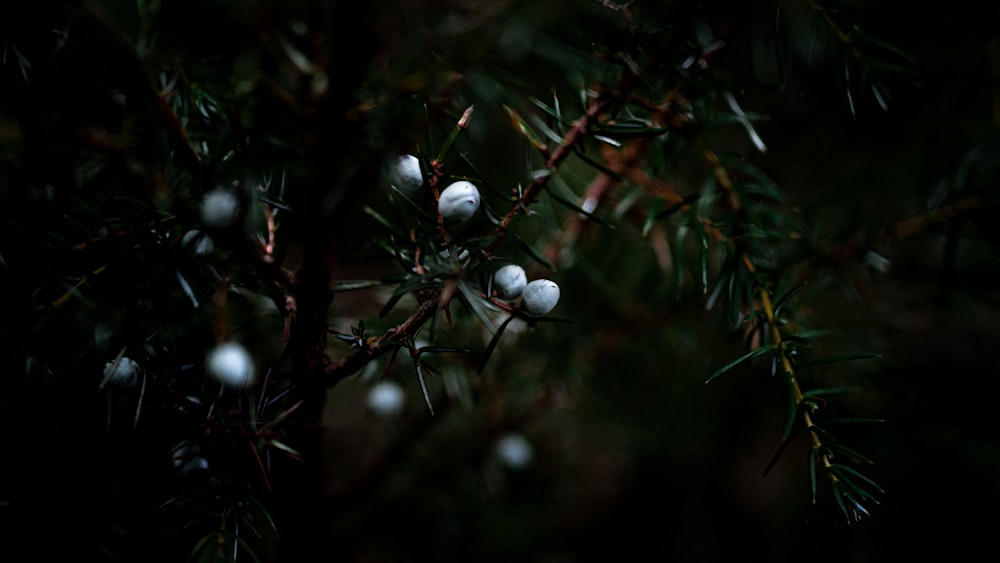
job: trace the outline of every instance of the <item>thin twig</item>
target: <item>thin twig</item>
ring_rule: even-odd
[[[575,121],[572,128],[567,132],[559,146],[554,150],[546,161],[545,168],[550,174],[536,176],[523,192],[519,199],[501,219],[490,237],[490,242],[484,249],[485,255],[491,255],[504,240],[516,216],[527,212],[527,208],[540,194],[547,184],[551,176],[555,174],[561,164],[571,153],[573,149],[583,138],[589,128],[610,105],[611,97],[602,96],[592,102],[584,115]]]

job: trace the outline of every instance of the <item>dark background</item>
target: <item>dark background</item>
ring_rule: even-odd
[[[707,374],[742,353],[743,341],[691,285],[679,294],[667,288],[646,241],[633,226],[586,231],[576,262],[550,275],[563,287],[558,313],[576,324],[546,325],[505,340],[484,375],[474,376],[475,357],[447,363],[470,388],[467,404],[446,393],[444,381],[431,381],[437,414],[430,418],[408,366],[389,372],[408,389],[408,408],[399,419],[380,419],[365,409],[365,392],[384,367],[344,381],[328,392],[317,454],[308,464],[321,470],[325,485],[300,505],[285,498],[277,515],[278,534],[319,558],[353,561],[586,561],[638,557],[690,561],[871,561],[922,556],[963,558],[991,552],[1000,482],[995,349],[1000,342],[996,206],[982,205],[952,221],[931,225],[906,239],[886,238],[874,250],[892,262],[885,273],[854,259],[810,271],[801,319],[832,330],[828,351],[882,354],[876,359],[838,364],[802,377],[806,387],[845,383],[860,389],[828,406],[835,415],[884,418],[883,424],[846,427],[837,436],[876,462],[867,471],[886,491],[867,519],[847,525],[822,483],[812,505],[804,439],[794,444],[766,477],[761,475],[780,443],[786,404],[785,387],[764,365],[742,368],[706,387]],[[0,69],[0,193],[5,217],[0,244],[4,364],[0,390],[0,531],[3,547],[22,559],[183,560],[192,544],[181,520],[155,509],[180,486],[170,472],[169,450],[185,432],[152,415],[135,431],[128,424],[130,410],[107,431],[105,396],[94,393],[104,351],[87,348],[96,318],[126,318],[177,288],[157,286],[165,258],[149,240],[128,240],[93,259],[65,249],[99,227],[94,217],[128,223],[129,206],[109,191],[194,216],[197,190],[146,180],[180,154],[163,149],[161,128],[148,126],[156,67],[131,57],[141,26],[132,3],[9,3],[0,14],[5,57]],[[406,93],[445,92],[449,67],[465,72],[468,87],[457,98],[478,106],[465,146],[498,186],[524,180],[524,159],[496,105],[522,90],[532,95],[571,90],[572,70],[590,65],[539,41],[628,43],[627,26],[595,1],[550,5],[427,2],[246,4],[179,2],[163,7],[155,29],[164,60],[180,60],[205,73],[269,73],[283,80],[270,33],[284,32],[297,17],[318,23],[333,87],[309,119],[285,121],[281,110],[249,112],[251,132],[270,132],[292,145],[259,154],[262,160],[294,159],[303,202],[318,188],[334,192],[338,270],[344,279],[379,276],[393,266],[370,258],[366,241],[380,232],[360,206],[384,201],[374,173],[380,154],[422,142]],[[789,194],[811,240],[832,246],[927,211],[936,194],[991,194],[996,188],[1000,40],[996,7],[982,3],[843,2],[833,13],[912,55],[918,86],[898,80],[886,113],[867,95],[858,95],[852,116],[837,67],[810,26],[796,27],[796,3],[730,2],[695,9],[683,3],[635,3],[636,19],[651,24],[675,14],[678,26],[735,21],[735,30],[713,63],[734,86],[744,110],[766,115],[757,125],[769,151],[757,154],[734,125],[707,133],[711,145],[741,151]],[[112,280],[88,293],[98,314],[61,312],[33,331],[41,308],[64,291],[55,281],[92,270],[102,256],[119,256]],[[375,325],[384,294],[372,290],[336,297],[330,320],[345,328],[362,318]],[[81,186],[79,168],[105,132],[129,128],[132,133],[104,174]],[[535,463],[520,471],[503,468],[493,456],[494,440],[509,430],[525,435],[534,445]],[[399,111],[380,113],[360,125],[338,112],[381,86],[396,89]],[[747,63],[757,36],[789,38],[781,74]],[[193,351],[207,343],[209,314],[167,316]],[[317,233],[289,218],[283,226],[291,265]],[[247,329],[266,351],[280,335],[280,319],[250,317]],[[262,560],[280,560],[278,547],[262,546]],[[307,101],[309,84],[293,84],[292,95]],[[543,205],[540,240],[554,222]],[[576,163],[573,174],[593,173]]]

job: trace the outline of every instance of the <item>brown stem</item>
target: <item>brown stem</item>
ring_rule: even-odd
[[[526,213],[528,207],[540,194],[547,184],[549,179],[582,139],[591,125],[607,108],[611,101],[611,97],[603,96],[592,102],[584,115],[577,119],[558,147],[550,154],[546,162],[545,167],[551,174],[536,177],[523,192],[520,198],[502,218],[490,237],[491,241],[484,249],[485,255],[491,255],[503,241],[508,233],[515,217],[520,214]]]
[[[434,315],[438,309],[441,297],[440,291],[426,301],[404,321],[371,341],[365,346],[352,355],[328,364],[325,369],[323,382],[326,387],[331,387],[362,369],[368,363],[387,352],[398,347],[396,342],[415,331]]]

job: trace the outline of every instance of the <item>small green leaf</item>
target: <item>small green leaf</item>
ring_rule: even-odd
[[[787,195],[782,192],[774,183],[767,182],[765,183],[744,183],[739,186],[744,192],[769,198],[783,205],[790,205],[790,201]]]
[[[552,95],[553,97],[553,107],[555,114],[554,116],[557,122],[560,126],[560,130],[569,125],[562,117],[561,106],[558,95],[554,87],[553,89]]]
[[[254,551],[250,545],[244,538],[237,536],[235,540],[243,549],[246,554],[256,563],[261,563],[261,561]],[[233,561],[236,561],[235,551],[234,553]]]
[[[702,216],[706,217],[711,216],[711,211],[718,197],[718,180],[713,170],[707,170],[705,173],[694,213],[694,217]]]
[[[555,271],[556,269],[555,265],[529,244],[516,234],[513,234],[513,239],[515,243],[533,259],[551,271]]]
[[[439,150],[436,160],[443,161],[450,151],[462,129],[456,125],[451,131]]]
[[[870,86],[874,97],[879,106],[881,107],[884,113],[888,113],[889,111],[887,100],[889,97],[888,93],[885,93],[881,87],[874,81]]]
[[[405,294],[394,294],[388,299],[381,309],[379,313],[379,318],[383,317],[389,313],[395,306],[398,302]]]
[[[879,492],[884,494],[885,492],[877,483],[857,470],[847,465],[836,463],[832,463],[829,469],[841,472],[841,476],[850,475],[864,482]]]
[[[699,242],[700,272],[702,291],[703,295],[708,295],[708,263],[709,241],[708,236],[702,224],[692,206],[691,211],[691,225],[699,237]]]
[[[771,470],[776,464],[777,462],[787,449],[790,444],[794,441],[794,436],[786,435],[783,439],[778,449],[764,469],[763,476],[767,476]]]
[[[619,149],[622,145],[622,143],[616,140],[601,134],[591,134],[594,139],[615,147]]]
[[[833,452],[838,452],[857,459],[869,464],[875,464],[870,459],[855,450],[844,445],[838,442],[829,442],[823,445]]]
[[[877,500],[870,493],[859,488],[856,484],[843,481],[839,481],[838,484],[842,494],[846,501],[850,503],[850,508],[853,512],[854,521],[860,521],[863,516],[870,516],[869,512],[865,506],[864,499],[870,500],[876,504],[878,504]],[[858,499],[855,495],[862,497]]]
[[[270,513],[260,500],[253,494],[249,494],[246,498],[251,505],[252,503],[267,521],[273,532],[277,532],[278,530],[277,526]]]
[[[865,42],[893,53],[910,63],[915,63],[916,59],[910,54],[893,44],[875,37],[863,31],[858,25],[854,25],[854,31],[858,38]]]
[[[515,129],[519,131],[529,142],[536,150],[545,151],[549,150],[545,144],[527,125],[515,109],[505,105],[503,107]]]
[[[853,513],[849,511],[843,500],[841,491],[839,487],[833,487],[833,495],[836,502],[841,511],[849,522],[857,518]]]
[[[486,301],[473,290],[465,280],[460,280],[458,284],[459,293],[459,297],[462,303],[466,305],[476,315],[492,335],[496,332],[496,328],[487,310],[494,309],[493,305]]]
[[[799,413],[800,405],[796,399],[794,394],[794,390],[791,377],[785,379],[788,383],[789,393],[789,407],[786,416],[785,423],[782,434],[783,438],[787,438],[790,434]],[[776,364],[777,355],[774,358]],[[774,370],[777,368],[773,367],[771,368]]]
[[[443,346],[425,346],[417,349],[422,354],[424,353],[468,353],[472,350]]]
[[[344,292],[370,288],[382,285],[382,282],[375,280],[343,280],[334,282],[332,290],[335,292]]]
[[[748,292],[745,290],[750,286],[750,282],[747,278],[745,267],[740,263],[735,267],[733,275],[729,277],[727,308],[727,315],[730,328],[735,330],[741,325],[744,317],[742,308],[743,304],[751,302],[744,300]]]
[[[401,238],[405,238],[407,236],[393,224],[372,208],[368,206],[364,206],[363,211],[374,219],[385,228],[396,235]]]
[[[617,182],[621,182],[625,179],[621,175],[605,166],[600,162],[590,157],[584,153],[577,146],[573,146],[573,151],[582,161],[608,176]]]
[[[804,397],[815,397],[835,395],[854,394],[860,393],[860,388],[856,387],[836,387],[834,388],[819,388],[808,390],[802,393]],[[829,420],[824,422],[829,423]]]
[[[835,333],[835,331],[826,329],[810,329],[808,330],[801,330],[790,336],[793,336],[800,340],[807,341],[824,336],[828,336]]]
[[[871,418],[859,418],[837,418],[825,419],[823,420],[824,424],[843,424],[866,423],[884,423],[885,419]]]
[[[650,126],[646,123],[639,121],[633,122],[605,123],[595,128],[595,131],[606,133],[620,139],[631,139],[649,137],[655,137],[670,133],[668,128]]]
[[[418,359],[414,364],[419,384],[426,404],[432,417],[434,415],[433,408],[427,387],[426,386],[423,375],[423,369]]]
[[[753,359],[775,351],[775,346],[763,346],[753,350],[746,354],[730,362],[713,372],[709,378],[705,382],[706,384],[738,366]]]
[[[544,168],[536,170],[530,172],[529,175],[533,181],[537,182],[541,180],[544,180],[554,175],[554,170],[550,168]]]
[[[570,125],[567,123],[563,123],[560,113],[558,110],[558,98],[555,98],[556,107],[554,108],[547,105],[538,99],[533,97],[529,97],[529,100],[544,113],[555,119],[558,122],[563,125]]]
[[[875,494],[865,489],[842,474],[835,471],[833,473],[837,476],[839,480],[837,484],[845,494],[845,498],[851,502],[856,510],[865,515],[870,515],[864,505],[868,502],[879,504]]]
[[[442,374],[441,370],[434,365],[422,359],[419,362],[422,368],[422,369],[431,374],[440,377]]]
[[[606,227],[613,229],[616,227],[590,212],[587,211],[570,201],[556,194],[551,189],[547,192],[551,198],[572,210]]]
[[[200,491],[189,491],[170,498],[158,506],[157,510],[164,511],[187,505],[199,499],[204,494]]]
[[[805,282],[800,282],[787,291],[782,296],[775,300],[774,309],[774,315],[778,316],[782,307],[787,301],[801,290],[805,286]]]
[[[665,201],[661,199],[656,199],[650,205],[648,209],[646,218],[642,228],[642,235],[643,237],[647,236],[650,231],[657,220],[659,220],[659,216],[665,203]]]
[[[536,115],[531,115],[529,118],[530,122],[546,136],[551,141],[557,144],[562,143],[562,137],[554,131],[540,118]]]
[[[730,270],[723,270],[723,272],[721,273],[714,289],[706,302],[706,310],[708,311],[712,310],[722,295],[724,290],[730,285],[730,279],[734,273]]]
[[[147,378],[145,374],[141,375],[142,382],[139,395],[137,402],[135,414],[134,419],[134,428],[138,428],[139,421],[147,385]]]
[[[220,532],[213,532],[206,535],[199,540],[192,549],[189,559],[193,559],[197,557],[196,561],[205,561],[206,563],[213,560],[215,555],[209,542],[219,542],[220,539],[224,540],[224,535]]]
[[[488,361],[499,342],[502,334],[509,323],[516,317],[510,316],[499,326],[484,351],[476,370],[477,375],[482,373],[485,368]]]
[[[879,358],[882,354],[846,354],[809,360],[798,366],[799,370],[803,370],[821,365],[835,363],[857,360]]]
[[[687,271],[685,246],[687,236],[691,229],[684,225],[680,225],[677,229],[669,245],[669,251],[671,254],[673,264],[672,288],[673,288],[675,301],[680,301],[685,284]]]
[[[267,444],[280,450],[283,451],[296,458],[303,459],[303,457],[301,453],[280,441],[272,439],[268,440]]]
[[[411,278],[410,281],[400,284],[383,306],[379,313],[379,317],[383,317],[391,311],[402,297],[410,293],[425,289],[439,288],[443,283],[437,280],[425,281],[420,278]]]
[[[390,189],[398,200],[404,203],[408,207],[417,215],[421,217],[425,220],[432,223],[436,223],[437,221],[436,217],[432,217],[424,208],[416,203],[400,190],[394,186],[389,185]]]

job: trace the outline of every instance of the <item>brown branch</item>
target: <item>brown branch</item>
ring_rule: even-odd
[[[528,207],[540,194],[547,184],[550,177],[555,174],[562,162],[567,158],[574,148],[583,138],[590,126],[607,108],[611,101],[610,97],[602,96],[592,102],[584,115],[577,119],[558,147],[551,154],[546,161],[545,168],[551,173],[535,177],[522,194],[519,199],[502,218],[490,236],[491,241],[484,249],[484,253],[488,256],[493,254],[505,238],[509,231],[515,217],[526,212]]]
[[[373,339],[365,346],[352,355],[328,364],[325,369],[323,384],[327,387],[331,387],[360,370],[370,362],[385,353],[398,347],[397,341],[414,331],[421,326],[435,314],[441,301],[441,293],[438,292],[419,306],[405,321],[390,329],[382,335]]]
[[[620,152],[609,146],[602,147],[602,154],[607,168],[618,176],[630,176],[642,173],[637,166],[642,159],[651,144],[651,138],[643,138],[629,144]],[[552,263],[558,266],[562,261],[561,257],[565,249],[573,245],[587,220],[587,216],[580,214],[572,214],[565,219],[559,234],[543,251],[543,255]],[[614,177],[605,173],[601,173],[593,179],[585,190],[584,201],[594,201],[595,208],[617,182]],[[672,194],[682,200],[673,190],[667,194]]]
[[[832,466],[830,456],[822,451],[823,443],[819,436],[818,432],[814,431],[815,424],[813,420],[793,367],[784,349],[782,335],[775,317],[775,313],[768,289],[761,285],[758,289],[761,307],[765,315],[766,321],[770,328],[774,348],[779,357],[784,371],[792,391],[794,399],[806,429],[810,434],[813,447],[817,450],[821,463],[826,470]],[[745,262],[749,272],[755,271],[752,263],[745,255]],[[836,484],[838,479],[833,472],[826,471],[832,483]]]

